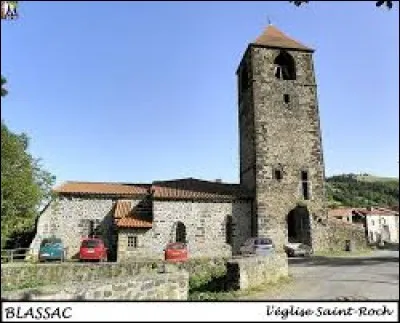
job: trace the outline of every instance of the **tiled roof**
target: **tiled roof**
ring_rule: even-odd
[[[124,218],[117,220],[117,223],[116,223],[119,228],[152,228],[152,222],[134,218],[132,217],[127,217],[129,218]]]
[[[126,196],[145,195],[152,191],[155,199],[205,199],[209,200],[218,199],[238,199],[243,198],[247,199],[252,197],[251,193],[244,189],[238,184],[231,184],[200,180],[191,178],[182,179],[167,181],[157,181],[152,184],[135,184],[113,183],[101,183],[79,182],[67,182],[54,189],[55,192],[63,195],[70,194],[93,195],[107,195]]]
[[[128,216],[131,210],[131,203],[130,201],[126,201],[118,200],[116,203],[114,213],[114,218],[116,219],[120,219],[125,217]]]
[[[142,184],[135,184],[113,183],[87,182],[67,182],[54,189],[54,192],[64,194],[87,194],[110,195],[141,195],[146,194],[148,190],[150,185]]]
[[[399,214],[399,212],[390,209],[382,208],[373,208],[369,210],[369,209],[364,208],[362,209],[358,209],[360,213],[367,215],[371,215],[392,216],[398,216]]]
[[[338,217],[342,216],[343,217],[348,216],[355,213],[361,215],[398,215],[399,213],[390,209],[382,208],[376,207],[378,208],[371,208],[373,209],[369,210],[366,208],[346,208],[342,207],[344,208],[338,208],[329,210],[328,212],[328,216],[331,217]]]
[[[270,24],[264,31],[253,43],[259,45],[276,47],[283,48],[294,49],[298,49],[310,51],[314,50],[289,37],[275,27]]]
[[[200,180],[191,178],[176,180],[154,182],[152,186],[153,194],[154,198],[167,199],[204,199],[209,200],[218,199],[247,198],[251,198],[250,192],[246,191],[238,184],[230,184]]]
[[[335,208],[337,209],[332,209],[328,210],[328,216],[331,217],[344,217],[352,215],[353,209],[351,208]]]
[[[118,200],[115,206],[114,215],[115,222],[118,228],[151,228],[152,224],[151,219],[144,219],[140,214],[135,214],[135,210],[132,210],[131,206],[131,202],[129,201]]]

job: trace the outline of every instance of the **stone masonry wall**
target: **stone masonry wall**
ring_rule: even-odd
[[[67,248],[67,258],[73,258],[77,256],[81,242],[81,238],[90,234],[83,225],[83,220],[93,220],[97,222],[100,231],[108,247],[112,252],[117,247],[114,245],[113,218],[114,201],[110,199],[93,198],[61,197],[51,202],[51,203],[41,215],[38,222],[37,233],[31,245],[35,258],[37,255],[40,244],[43,238],[54,235],[62,239],[65,247]],[[130,200],[133,206],[140,202],[138,200]]]
[[[275,254],[267,257],[249,257],[230,260],[227,264],[227,270],[228,280],[231,285],[230,287],[234,289],[250,289],[268,283],[272,283],[288,276],[288,262],[285,254]]]
[[[156,254],[152,252],[153,238],[153,234],[151,229],[120,229],[118,232],[118,256],[117,261],[120,262],[130,261],[140,259],[162,259],[163,254]],[[128,246],[128,236],[134,236],[137,240],[137,246]]]
[[[152,252],[156,254],[162,254],[162,251],[167,243],[175,240],[175,224],[179,221],[185,225],[186,229],[186,238],[188,242],[190,257],[230,257],[232,252],[236,253],[239,247],[250,235],[250,218],[251,207],[250,203],[245,201],[218,203],[182,201],[154,201],[153,206],[153,225],[152,232],[153,236],[152,243]],[[227,244],[227,225],[228,217],[232,217],[232,246]]]
[[[245,145],[254,145],[255,156],[254,161],[254,176],[251,180],[248,174],[241,176],[241,181],[253,181],[255,188],[255,211],[258,235],[271,237],[280,250],[288,240],[287,215],[303,199],[301,185],[301,171],[308,171],[310,199],[307,203],[310,214],[310,227],[314,228],[311,220],[325,219],[324,167],[316,87],[312,57],[311,53],[299,51],[288,51],[295,61],[296,71],[296,80],[277,80],[274,75],[274,60],[281,50],[251,46],[243,60],[250,61],[249,68],[250,86],[248,90],[252,95],[242,96],[247,102],[240,104],[251,108],[246,111],[240,111],[239,114],[247,114],[246,118],[254,122],[249,126],[243,121],[240,138],[254,138],[241,143],[241,162],[249,160],[252,148]],[[319,240],[310,232],[311,240],[313,247],[318,248]],[[274,178],[274,169],[282,170],[282,180]],[[290,95],[290,103],[284,103],[284,94]],[[252,187],[248,182],[245,186]]]
[[[183,271],[172,273],[161,273],[142,274],[131,277],[108,279],[100,281],[82,282],[73,284],[69,283],[62,285],[47,286],[38,288],[7,292],[2,292],[2,299],[13,300],[78,300],[177,300],[187,300],[188,296],[188,274]]]
[[[125,277],[134,276],[143,273],[148,273],[157,270],[157,264],[153,262],[142,261],[128,263],[68,263],[46,264],[13,263],[7,264],[2,264],[1,269],[1,288],[5,290],[18,286],[23,286],[32,282],[39,282],[43,284],[61,284],[65,282],[76,282],[93,281],[113,278],[122,276]]]
[[[354,248],[357,249],[365,249],[367,246],[367,240],[366,235],[365,228],[335,220],[330,220],[323,223],[319,223],[316,227],[314,231],[318,237],[320,241],[320,249],[346,250],[345,249],[346,240],[351,240]]]

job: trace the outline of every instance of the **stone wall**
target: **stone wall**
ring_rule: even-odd
[[[151,249],[153,253],[162,254],[164,248],[167,243],[175,240],[175,224],[179,221],[185,225],[186,231],[186,239],[188,243],[190,257],[229,257],[233,250],[234,254],[238,250],[240,245],[250,236],[251,225],[250,221],[251,213],[251,206],[250,202],[244,201],[215,203],[209,202],[175,201],[154,201],[153,206],[153,225],[152,232],[153,236]],[[231,245],[228,244],[227,229],[227,223],[229,217],[231,217],[232,229]]]
[[[118,277],[125,277],[134,276],[143,273],[148,273],[153,271],[157,271],[157,264],[153,262],[144,262],[120,263],[72,263],[50,264],[28,264],[20,263],[2,264],[1,269],[1,288],[5,290],[31,282],[34,283],[39,282],[45,284],[61,284],[67,282],[76,282],[93,281]]]
[[[100,281],[83,282],[71,284],[47,286],[33,289],[28,289],[9,292],[2,292],[2,299],[13,300],[78,300],[157,300],[187,300],[188,296],[188,274],[183,271],[173,273],[162,273],[142,274],[131,277],[108,279]]]
[[[343,222],[343,221],[331,219],[326,221],[322,223],[319,223],[315,226],[314,233],[318,238],[320,242],[319,245],[320,249],[313,249],[317,251],[320,250],[345,250],[346,240],[352,241],[353,248],[358,249],[365,249],[367,246],[367,240],[365,228],[358,225]]]
[[[115,201],[111,199],[107,199],[91,197],[90,198],[66,197],[61,196],[51,202],[49,206],[45,209],[39,218],[36,235],[31,245],[34,259],[36,258],[42,239],[54,235],[62,239],[67,252],[67,258],[77,258],[82,237],[88,236],[89,232],[85,221],[90,220],[95,221],[96,227],[112,254],[116,248],[114,236],[113,215]],[[130,200],[133,206],[140,202],[138,200]]]
[[[84,224],[84,220],[92,220],[97,222],[99,231],[111,253],[110,259],[114,261],[116,253],[118,261],[126,261],[144,258],[163,259],[163,250],[167,243],[175,239],[175,226],[178,220],[185,224],[190,256],[194,257],[207,257],[230,256],[232,252],[237,252],[241,244],[250,236],[251,206],[250,202],[245,201],[214,203],[210,202],[174,201],[155,201],[153,208],[153,228],[148,230],[140,229],[120,230],[118,234],[113,224],[114,200],[91,197],[82,198],[74,197],[59,197],[50,204],[41,215],[38,222],[37,233],[31,245],[33,255],[36,259],[42,239],[53,235],[62,239],[67,251],[67,259],[78,257],[81,239],[89,234],[88,229]],[[127,241],[129,235],[137,236],[138,248],[128,248]],[[227,241],[227,223],[229,216],[232,221],[232,235],[230,241]],[[141,200],[130,200],[134,207]]]
[[[288,277],[288,262],[285,254],[275,254],[267,257],[249,257],[230,260],[227,264],[227,272],[228,278],[227,278],[231,285],[230,287],[234,289],[248,289],[260,286],[267,283],[272,283],[278,281],[283,278]]]
[[[151,229],[119,229],[118,232],[117,262],[123,262],[141,259],[157,259],[161,260],[163,255],[162,253],[157,254],[157,253],[153,251],[152,244],[153,233]],[[128,236],[136,237],[137,244],[135,248],[135,246],[128,246]]]

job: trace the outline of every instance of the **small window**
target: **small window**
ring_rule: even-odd
[[[309,187],[308,172],[306,171],[301,171],[301,178],[302,192],[303,198],[304,200],[308,200],[310,199],[309,192]]]
[[[128,247],[131,248],[137,248],[138,245],[137,236],[128,236]]]
[[[232,245],[233,227],[232,217],[231,215],[227,215],[226,218],[225,229],[226,239],[226,243],[230,245]]]
[[[278,180],[278,181],[282,180],[283,177],[282,172],[280,169],[275,169],[274,172],[274,179]]]
[[[284,94],[284,101],[287,105],[290,101],[290,97],[289,94]]]

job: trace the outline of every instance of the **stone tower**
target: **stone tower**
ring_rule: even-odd
[[[306,243],[318,250],[320,240],[317,228],[325,218],[324,168],[315,76],[313,65],[313,50],[290,38],[270,24],[261,36],[249,44],[237,70],[240,138],[240,183],[254,192],[252,224],[252,236],[264,236],[272,238],[278,250],[282,250],[283,245],[289,241]]]

